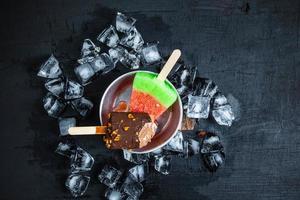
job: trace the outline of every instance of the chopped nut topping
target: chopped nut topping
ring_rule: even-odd
[[[120,135],[117,135],[114,139],[114,141],[120,141]]]
[[[136,121],[136,118],[131,119],[134,121]]]
[[[127,126],[123,127],[124,132],[125,131],[128,131],[129,130],[129,126]]]
[[[133,119],[134,117],[131,113],[127,115],[129,116],[128,117],[129,119]]]

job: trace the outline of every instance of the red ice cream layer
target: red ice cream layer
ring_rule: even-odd
[[[130,108],[131,112],[145,112],[149,114],[152,119],[153,120],[158,118],[166,109],[163,105],[158,102],[155,98],[150,95],[146,93],[141,92],[134,89],[133,90],[131,96],[130,104]]]

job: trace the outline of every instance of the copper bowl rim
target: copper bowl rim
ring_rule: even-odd
[[[169,138],[161,144],[157,146],[156,147],[146,151],[138,151],[130,150],[130,153],[134,153],[139,154],[149,153],[154,151],[166,145],[174,136],[177,132],[181,126],[182,119],[183,117],[183,113],[182,102],[180,97],[176,89],[172,83],[168,80],[166,78],[166,80],[172,87],[176,92],[178,99],[180,112],[179,113],[179,122],[176,129],[175,130]],[[99,115],[101,125],[102,123],[102,114],[101,116],[102,111],[103,103],[106,96],[111,87],[115,85],[119,80],[127,76],[134,74],[138,72],[144,72],[154,74],[158,74],[150,71],[142,70],[137,70],[135,71],[129,72],[124,74],[120,76],[111,83],[107,88],[103,94],[101,99],[99,109]]]

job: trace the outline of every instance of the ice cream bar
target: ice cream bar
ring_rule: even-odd
[[[68,130],[70,135],[93,135],[97,134],[100,135],[104,135],[103,139],[107,147],[111,149],[131,149],[140,148],[146,146],[150,142],[152,138],[155,134],[157,128],[156,124],[152,122],[150,116],[146,113],[124,112],[113,112],[109,114],[109,118],[107,126],[96,126],[76,127],[72,127]]]
[[[180,56],[181,54],[179,50],[174,50],[172,54],[158,76],[154,74],[145,72],[137,72],[134,78],[133,84],[133,88],[130,101],[130,107],[131,111],[136,112],[143,112],[148,113],[153,120],[155,120],[175,102],[177,98],[177,93],[175,90],[165,79]]]
[[[107,132],[104,138],[105,143],[107,148],[114,149],[133,149],[140,148],[148,144],[151,140],[155,133],[156,125],[152,123],[151,119],[147,113],[123,112],[111,112],[110,115],[109,121],[107,125]]]

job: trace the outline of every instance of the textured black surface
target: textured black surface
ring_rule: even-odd
[[[0,103],[1,107],[0,152],[0,199],[72,199],[63,184],[67,174],[68,162],[53,152],[59,140],[57,121],[48,117],[42,108],[41,98],[46,93],[41,81],[35,75],[41,62],[54,52],[63,63],[65,71],[71,72],[80,50],[83,39],[89,37],[95,39],[98,33],[110,23],[116,11],[121,11],[138,19],[137,26],[146,41],[160,40],[160,47],[165,54],[175,48],[182,49],[184,58],[187,63],[197,66],[201,74],[214,80],[224,93],[231,93],[241,102],[241,120],[233,125],[224,135],[226,142],[226,165],[216,173],[212,174],[200,168],[200,158],[196,156],[190,160],[174,159],[171,175],[167,176],[154,174],[147,180],[142,199],[199,199],[203,200],[262,199],[300,199],[300,174],[299,170],[300,158],[300,92],[300,40],[300,1],[284,0],[237,1],[231,0],[210,0],[198,1],[194,0],[146,1],[137,0],[127,1],[91,1],[77,0],[63,1],[59,0],[45,1],[36,0],[15,2],[9,1],[1,6],[0,61]],[[104,187],[98,182],[96,177],[104,163],[110,160],[112,155],[98,138],[77,138],[77,142],[94,156],[97,162],[92,173],[91,185],[83,199],[103,199]],[[96,107],[88,118],[79,124],[96,124],[99,98],[110,81],[122,73],[116,71],[111,75],[99,78],[87,88],[86,94],[94,102]]]

